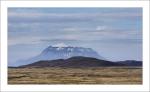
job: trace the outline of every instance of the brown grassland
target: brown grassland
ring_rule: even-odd
[[[51,67],[49,68],[8,68],[8,84],[142,84],[142,68],[138,67],[111,67],[87,68],[57,68]]]

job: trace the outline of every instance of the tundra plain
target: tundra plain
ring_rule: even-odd
[[[140,67],[95,67],[77,68],[73,68],[57,67],[53,67],[37,68],[31,67],[33,68],[8,68],[8,84],[142,84],[142,68]]]

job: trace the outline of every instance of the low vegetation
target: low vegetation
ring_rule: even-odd
[[[48,68],[44,67],[46,68],[8,68],[8,84],[142,84],[142,68],[138,67],[104,67],[82,68],[62,68],[64,67],[59,68],[53,67]]]

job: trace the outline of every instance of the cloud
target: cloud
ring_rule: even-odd
[[[55,47],[68,47],[68,45],[66,45],[66,44],[62,42],[63,43],[59,43],[52,45]]]
[[[46,14],[42,13],[18,13],[20,14],[16,13],[9,13],[8,16],[8,21],[11,22],[22,22],[24,23],[28,22],[33,23],[38,22],[42,23],[40,22],[54,22],[52,23],[57,22],[80,22],[93,21],[93,19],[91,17],[94,15],[90,15],[90,16],[86,14],[61,14],[53,13],[55,14],[49,13],[51,14],[45,13]]]
[[[46,30],[34,32],[32,30],[29,34],[29,31],[26,32],[27,35],[22,35],[26,33],[23,32],[19,33],[16,31],[16,33],[9,33],[9,45],[20,44],[20,43],[29,44],[35,44],[57,42],[70,42],[74,43],[86,41],[90,41],[99,40],[101,42],[102,40],[108,42],[109,39],[111,42],[113,38],[114,40],[121,39],[133,39],[137,40],[134,38],[142,38],[142,34],[141,36],[142,31],[132,30],[113,29],[109,29],[109,27],[99,26],[95,26],[97,27],[89,28],[90,29],[86,28],[82,27],[83,28],[67,27],[69,28],[60,29],[56,31],[46,31]]]
[[[73,42],[78,41],[75,39],[68,39],[64,38],[60,39],[52,39],[48,38],[46,39],[40,39],[40,41],[45,42],[51,42],[55,41],[66,42],[66,41]]]
[[[13,44],[25,43],[30,44],[28,43],[34,44],[32,43],[53,42],[67,41],[69,42],[74,41],[72,42],[81,41],[85,40],[84,41],[88,40],[88,41],[96,39],[117,39],[128,38],[133,39],[139,37],[141,37],[141,30],[134,27],[140,26],[142,26],[134,23],[138,23],[137,22],[141,23],[141,18],[142,14],[141,11],[136,11],[136,9],[132,11],[129,12],[130,8],[125,10],[121,9],[121,10],[117,8],[116,10],[108,11],[110,9],[105,9],[105,13],[103,9],[103,13],[100,8],[97,12],[85,12],[81,10],[80,12],[68,11],[70,12],[62,12],[61,10],[61,13],[56,11],[51,12],[51,8],[49,8],[49,12],[43,9],[39,9],[41,10],[34,8],[30,9],[22,8],[21,9],[17,8],[13,9],[9,8],[8,12],[8,16],[9,42],[10,45]],[[130,26],[129,23],[132,23],[135,24]],[[134,18],[140,18],[135,20]]]
[[[97,26],[96,29],[97,31],[106,30],[108,28],[105,26]]]
[[[68,17],[83,18],[87,17],[85,18],[94,17],[141,17],[142,15],[142,14],[136,11],[130,12],[122,12],[124,11],[120,12],[121,11],[117,12],[119,11],[109,12],[104,12],[106,13],[102,12],[96,12],[94,13],[84,12],[68,13],[63,12],[65,13],[60,13],[44,12],[33,12],[37,10],[35,9],[34,8],[32,12],[28,12],[29,10],[28,11],[24,11],[22,8],[22,10],[20,9],[21,12],[17,12],[14,10],[9,10],[8,15],[8,17],[13,17],[28,18],[34,18],[49,17],[54,17],[61,18]],[[100,9],[99,11],[101,11]]]
[[[9,46],[13,45],[22,44],[33,44],[38,43],[34,41],[39,40],[40,40],[40,37],[33,37],[29,36],[31,37],[19,36],[21,37],[9,37],[8,40],[8,44]]]
[[[52,12],[39,12],[35,9],[22,9],[22,12],[21,9],[16,10],[14,9],[9,9],[8,16],[8,21],[11,22],[34,22],[32,23],[37,22],[54,22],[52,23],[57,22],[80,22],[97,21],[105,21],[102,19],[108,19],[107,21],[111,20],[109,19],[114,19],[114,20],[122,18],[131,18],[129,19],[134,18],[141,17],[142,15],[142,14],[136,11],[130,12],[125,12],[127,11],[122,12],[118,11],[120,12],[115,11],[113,12],[94,12],[96,13],[84,12],[68,13],[63,12],[65,13],[60,12],[62,13]],[[51,9],[52,8],[48,9],[51,10]],[[99,11],[101,11],[100,9]]]

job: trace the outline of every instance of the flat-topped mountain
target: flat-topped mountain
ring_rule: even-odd
[[[101,56],[95,51],[91,48],[76,47],[66,46],[63,47],[62,45],[62,47],[58,46],[50,46],[45,49],[38,55],[34,57],[28,58],[30,59],[22,60],[17,61],[19,65],[24,65],[29,64],[42,60],[52,60],[61,59],[65,59],[77,56],[90,57],[97,58],[103,60],[104,60],[106,59]]]
[[[70,47],[72,46],[64,47],[57,47],[49,46],[49,47],[42,51],[43,52],[39,55],[44,56],[42,58],[50,60],[57,59],[65,59],[76,56],[80,56],[91,57],[103,59],[105,59],[101,56],[95,51],[91,48],[76,47]]]

